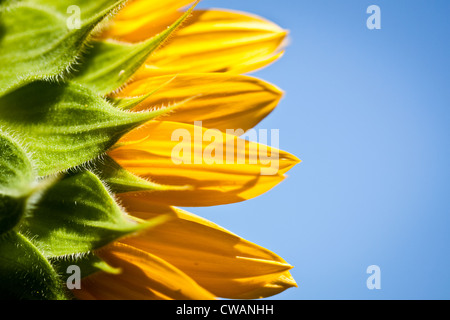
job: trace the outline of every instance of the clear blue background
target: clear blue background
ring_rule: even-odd
[[[287,180],[269,192],[255,199],[239,204],[192,210],[242,236],[279,254],[295,267],[291,272],[300,286],[278,295],[274,299],[450,299],[449,218],[450,144],[450,1],[446,0],[373,0],[311,0],[307,1],[281,0],[204,0],[200,6],[239,9],[263,16],[290,30],[291,43],[283,59],[254,75],[276,84],[286,91],[286,96],[275,111],[258,128],[280,129],[280,148],[296,155],[304,161],[291,171]],[[366,268],[373,264],[381,267],[381,290],[368,290],[366,286]],[[367,30],[367,7],[373,3],[381,7],[381,30]]]

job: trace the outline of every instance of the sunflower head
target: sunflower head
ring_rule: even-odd
[[[195,10],[198,1],[112,0],[7,0],[0,2],[0,256],[0,298],[15,299],[213,299],[217,298],[252,299],[271,296],[297,285],[289,272],[292,266],[276,254],[242,238],[211,222],[177,207],[194,207],[230,204],[254,198],[268,191],[285,179],[285,173],[300,161],[295,156],[278,149],[278,131],[270,131],[271,147],[267,146],[268,132],[252,129],[276,107],[283,94],[279,88],[260,79],[245,74],[268,65],[282,56],[287,32],[275,24],[255,15],[222,9]]]

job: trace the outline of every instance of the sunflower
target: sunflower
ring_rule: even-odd
[[[222,205],[244,201],[265,193],[285,179],[285,173],[301,161],[289,153],[245,138],[256,132],[253,128],[276,107],[283,94],[275,85],[245,74],[271,64],[282,56],[287,32],[275,24],[255,15],[222,9],[195,10],[197,2],[186,0],[85,1],[23,0],[0,3],[1,24],[0,55],[4,76],[0,83],[0,259],[1,297],[25,299],[192,299],[201,300],[221,298],[254,299],[272,296],[297,285],[289,272],[292,266],[273,252],[248,241],[213,223],[180,208]]]

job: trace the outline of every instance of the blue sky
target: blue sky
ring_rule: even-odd
[[[300,286],[278,295],[273,299],[450,299],[450,265],[449,250],[450,204],[449,200],[450,168],[448,164],[450,141],[450,18],[450,1],[360,0],[312,0],[308,1],[278,0],[203,0],[201,7],[232,8],[254,13],[269,19],[290,30],[291,43],[284,57],[273,65],[254,74],[282,88],[287,94],[276,110],[257,127],[267,129],[280,129],[280,148],[297,155],[303,162],[289,172],[288,179],[268,193],[244,203],[208,208],[191,208],[193,212],[203,216],[242,236],[275,252],[296,267],[291,272]],[[381,290],[368,290],[366,286],[366,268],[377,264],[381,270]],[[367,7],[374,4],[381,8],[381,30],[370,30],[366,27]]]

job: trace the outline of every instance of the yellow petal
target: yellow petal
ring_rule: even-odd
[[[135,0],[128,3],[112,20],[109,26],[100,37],[130,42],[138,42],[143,41],[163,31],[175,21],[184,13],[178,10],[194,2],[193,0]]]
[[[207,206],[238,202],[256,197],[269,190],[286,178],[283,174],[297,164],[300,160],[288,153],[253,142],[246,141],[233,135],[223,133],[219,131],[181,123],[165,121],[151,121],[123,136],[116,148],[110,151],[109,155],[113,158],[124,168],[137,175],[163,185],[191,186],[191,190],[166,190],[147,193],[154,203],[183,206]]]
[[[158,256],[184,272],[208,291],[219,297],[238,299],[253,299],[271,296],[296,285],[288,270],[293,267],[276,254],[244,239],[209,221],[190,213],[177,208],[156,206],[145,198],[138,198],[127,195],[120,195],[120,201],[130,214],[143,219],[151,219],[166,215],[171,217],[168,221],[144,232],[135,237],[130,237],[121,241],[129,245]]]
[[[234,11],[216,10],[203,11],[199,10],[193,12],[193,16],[188,21],[186,26],[180,29],[174,37],[166,45],[150,56],[146,63],[135,75],[136,80],[153,76],[184,73],[228,72],[238,74],[246,73],[262,67],[272,62],[279,57],[287,32],[275,24],[259,17]]]
[[[207,300],[216,298],[213,295],[200,286],[187,275],[165,261],[149,253],[125,244],[119,243],[115,243],[97,251],[97,255],[113,267],[119,268],[123,271],[118,275],[101,272],[96,273],[82,280],[81,290],[75,290],[74,293],[79,298],[104,300],[135,300],[158,299],[197,300]]]
[[[159,88],[158,90],[133,109],[133,111],[141,111],[150,109],[154,107],[169,106],[194,96],[195,98],[176,107],[173,112],[165,116],[163,120],[193,124],[197,121],[202,121],[204,127],[217,129],[225,132],[226,129],[242,129],[246,131],[255,126],[275,108],[283,95],[282,91],[273,85],[253,77],[228,74],[211,73],[207,74],[183,74],[176,76],[172,75],[146,78],[132,83],[120,93],[118,97],[136,97],[145,95]]]

